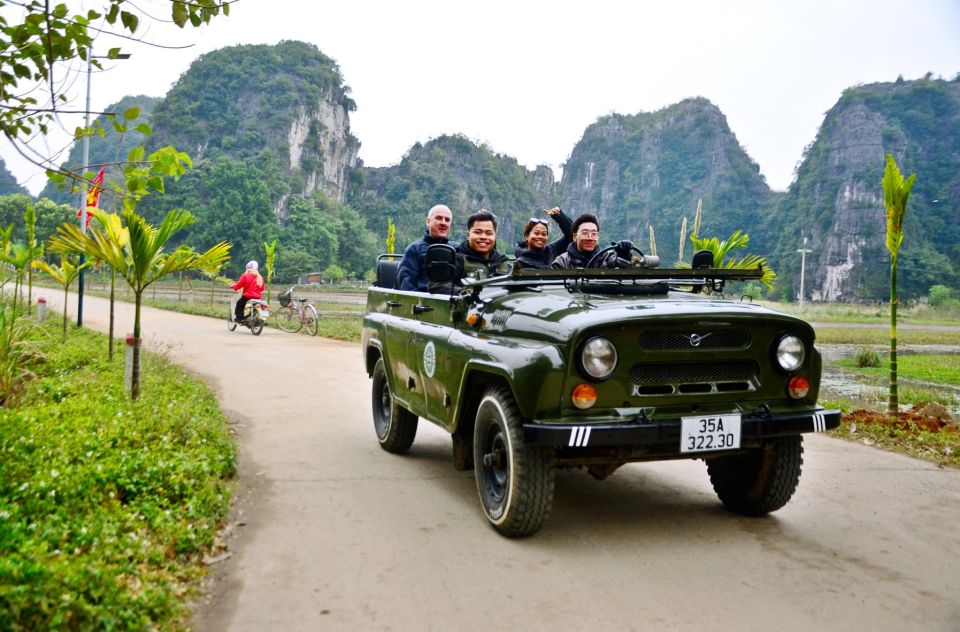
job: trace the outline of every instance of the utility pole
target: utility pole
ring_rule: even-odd
[[[803,248],[796,250],[801,253],[801,272],[800,283],[799,306],[802,311],[804,304],[804,285],[805,259],[806,253],[813,251],[806,248],[807,241],[807,237],[803,237]]]
[[[92,59],[129,59],[131,54],[118,54],[113,57],[92,55],[92,51],[87,49],[87,70],[86,97],[84,117],[83,162],[81,173],[89,169],[89,136],[87,132],[89,125],[91,94],[91,81]],[[80,210],[80,231],[85,235],[87,231],[87,196],[89,189],[89,183],[85,180],[81,191]],[[83,327],[84,270],[82,268],[79,273],[78,288],[77,327]],[[85,257],[81,253],[80,258],[80,265],[83,265]]]

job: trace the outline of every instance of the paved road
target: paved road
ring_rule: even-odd
[[[244,330],[232,333],[216,320],[144,309],[144,343],[194,370],[212,385],[238,428],[241,451],[239,484],[229,540],[231,557],[213,567],[209,597],[196,607],[196,630],[486,630],[510,627],[519,630],[771,630],[959,630],[960,624],[960,472],[818,435],[807,438],[803,478],[791,504],[767,519],[746,519],[721,510],[701,462],[671,462],[626,466],[602,484],[580,471],[559,472],[554,510],[540,533],[526,540],[500,538],[484,521],[471,474],[451,469],[449,437],[423,422],[411,454],[400,458],[378,449],[370,420],[370,389],[357,345],[267,331],[259,338]],[[85,298],[86,325],[105,329],[105,300]],[[121,332],[130,328],[132,309],[121,307]]]

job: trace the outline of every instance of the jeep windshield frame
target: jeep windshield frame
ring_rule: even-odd
[[[552,286],[561,285],[573,291],[583,291],[592,293],[621,292],[625,286],[639,288],[641,293],[658,293],[688,287],[695,293],[707,287],[716,292],[720,292],[728,281],[761,280],[765,271],[760,267],[750,269],[690,268],[659,269],[643,268],[605,269],[598,268],[582,269],[539,269],[515,267],[510,274],[476,280],[464,279],[462,290],[476,292],[486,287],[527,288],[531,286]]]

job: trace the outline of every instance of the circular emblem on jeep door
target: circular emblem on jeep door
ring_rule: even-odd
[[[424,350],[423,357],[424,369],[428,377],[432,378],[434,376],[436,365],[436,357],[435,348],[432,341],[428,342]]]

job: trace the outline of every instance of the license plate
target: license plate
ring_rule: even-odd
[[[736,449],[740,447],[741,423],[741,416],[737,414],[681,417],[681,440],[680,449],[681,453]]]
[[[264,309],[260,311],[262,312],[261,313],[263,317],[263,318],[267,318],[271,315],[270,314],[269,310],[265,309]]]

